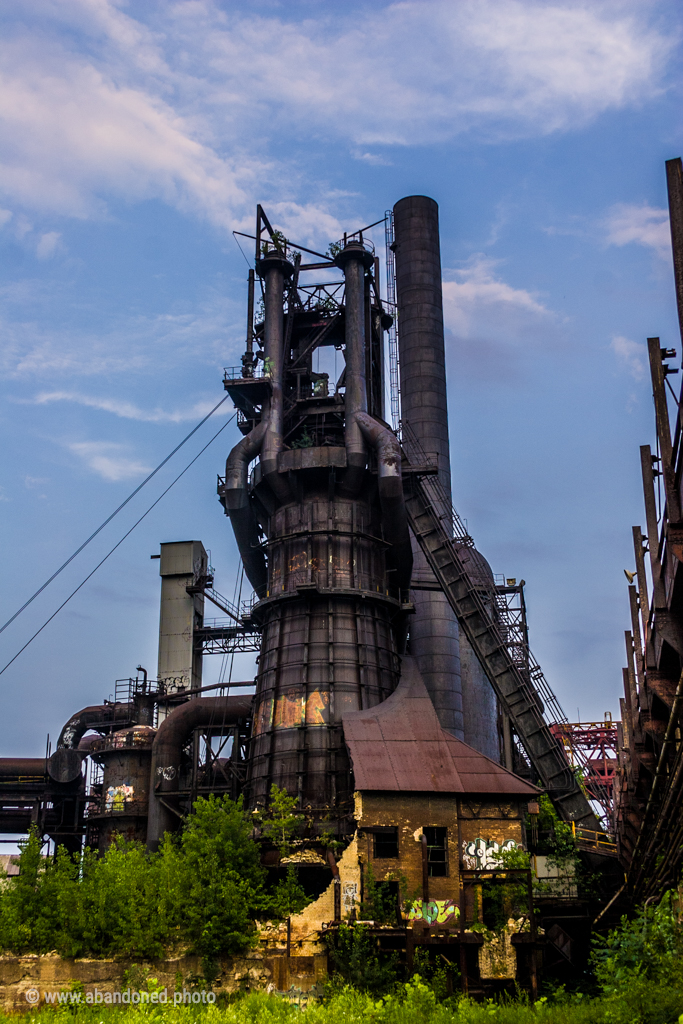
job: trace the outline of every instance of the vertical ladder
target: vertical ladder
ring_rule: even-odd
[[[404,445],[404,454],[409,470],[404,476],[404,487],[409,523],[413,533],[457,617],[459,628],[463,631],[504,709],[509,716],[534,768],[563,820],[575,822],[580,827],[601,832],[600,824],[566,757],[562,744],[553,734],[543,715],[543,704],[529,676],[513,661],[492,594],[484,594],[480,584],[473,583],[464,567],[459,552],[463,546],[472,546],[472,541],[445,496],[434,491],[434,482],[419,472],[419,460],[410,473],[410,458],[405,448],[416,448],[413,440]],[[451,533],[452,523],[457,523],[460,528]]]

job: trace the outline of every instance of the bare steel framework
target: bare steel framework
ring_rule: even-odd
[[[633,526],[634,570],[629,575],[630,629],[625,632],[627,666],[623,671],[624,692],[618,754],[619,764],[615,786],[615,819],[621,859],[628,872],[625,890],[632,900],[655,899],[664,889],[678,881],[683,860],[683,743],[681,738],[683,703],[683,526],[682,498],[683,454],[680,392],[676,395],[668,378],[680,371],[670,364],[677,351],[654,337],[647,340],[654,401],[657,449],[654,453],[647,444],[640,449],[645,511],[645,529]],[[680,157],[666,162],[675,287],[679,322],[683,337],[683,171]],[[669,409],[674,408],[673,437]],[[646,559],[649,563],[651,586],[647,581]]]

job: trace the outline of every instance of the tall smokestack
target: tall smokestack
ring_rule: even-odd
[[[401,413],[426,451],[437,456],[439,480],[450,497],[451,487],[438,213],[438,204],[426,196],[410,196],[399,201],[394,208],[395,247],[397,287]],[[416,610],[410,621],[410,649],[417,661],[442,726],[463,740],[464,732],[458,623],[446,597],[439,591],[415,591],[412,595]],[[413,537],[414,574],[424,576],[432,575],[427,563]]]
[[[438,208],[435,201],[422,195],[402,198],[394,208],[397,287],[399,353],[402,421],[408,424],[426,452],[437,456],[439,480],[450,501],[451,484]],[[416,612],[410,622],[410,642],[442,726],[491,758],[499,759],[496,698],[485,674],[464,636],[459,636],[457,619],[445,596],[437,591],[412,591]],[[472,548],[463,551],[470,572],[489,589],[493,584],[490,568],[483,557]],[[413,537],[415,576],[431,576],[431,571]]]

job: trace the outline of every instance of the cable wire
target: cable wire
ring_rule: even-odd
[[[1,676],[23,652],[80,590],[97,571],[109,558],[190,468],[235,418],[238,413],[235,412],[181,472],[133,525],[84,579],[69,595],[49,618],[41,626],[0,671]]]
[[[29,606],[92,541],[163,467],[197,431],[218,409],[230,396],[226,395],[193,429],[173,450],[134,490],[118,507],[77,549],[52,575],[0,628],[0,634]]]

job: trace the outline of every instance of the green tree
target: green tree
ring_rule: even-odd
[[[285,878],[278,881],[271,896],[269,905],[273,916],[280,918],[286,918],[301,911],[312,902],[312,898],[307,896],[305,890],[298,880],[297,870],[293,864],[288,864]]]
[[[330,935],[326,939],[330,956],[334,969],[333,980],[351,985],[362,992],[367,992],[378,995],[387,991],[396,983],[398,972],[398,954],[379,956],[376,940],[370,935],[366,926],[357,924],[352,926],[342,923],[335,935]]]
[[[290,797],[285,789],[281,789],[276,785],[271,786],[269,805],[262,817],[261,831],[264,838],[270,840],[278,850],[281,857],[287,856],[292,850],[294,839],[300,832],[302,824],[305,820],[305,815],[294,812],[298,802],[297,797]]]
[[[264,890],[265,872],[260,863],[260,851],[251,834],[252,825],[243,809],[241,797],[237,802],[211,795],[208,799],[198,800],[194,806],[194,814],[187,819],[180,841],[181,856],[177,871],[174,864],[175,889],[172,895],[182,915],[182,930],[202,959],[206,977],[219,954],[244,952],[256,942],[254,915],[265,906]]]

